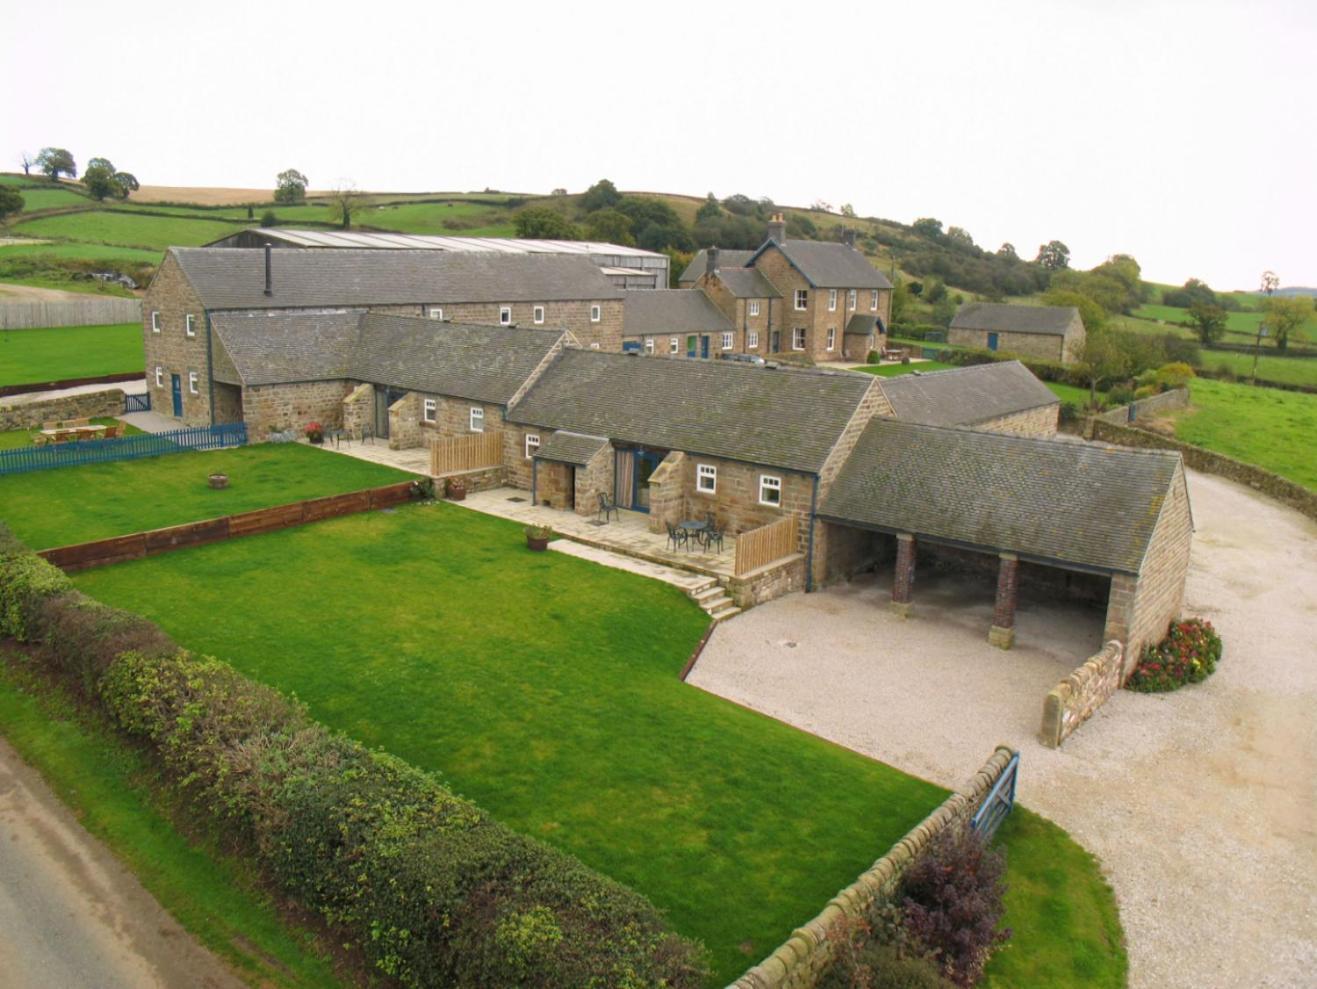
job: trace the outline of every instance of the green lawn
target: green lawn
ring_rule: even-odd
[[[1191,409],[1175,416],[1175,432],[1179,439],[1258,465],[1313,489],[1317,489],[1317,459],[1313,454],[1313,438],[1317,433],[1317,395],[1212,380],[1198,379],[1191,383]]]
[[[1274,381],[1289,384],[1296,384],[1317,386],[1317,357],[1285,357],[1269,356],[1264,352],[1257,360],[1257,375],[1260,381]],[[1248,378],[1253,374],[1254,357],[1250,354],[1225,351],[1203,350],[1201,363],[1204,368],[1211,371],[1227,369],[1239,377]]]
[[[161,250],[171,246],[196,246],[218,239],[242,228],[237,224],[185,216],[173,217],[143,215],[127,210],[106,209],[45,217],[16,223],[13,228],[15,233],[26,236],[43,237]]]
[[[882,377],[892,377],[917,371],[923,372],[953,369],[959,366],[935,361],[926,361],[908,364],[870,365],[854,369]],[[1089,400],[1088,390],[1074,386],[1044,381],[1043,383],[1063,402],[1071,402],[1085,408]]]
[[[154,618],[187,647],[228,659],[249,675],[297,694],[321,721],[434,772],[513,827],[557,845],[650,897],[682,931],[710,946],[721,985],[758,960],[853,879],[945,795],[939,788],[686,685],[676,676],[705,625],[706,617],[675,588],[555,553],[530,554],[518,525],[441,503],[357,516],[86,572],[75,579],[91,595]],[[1044,884],[1061,852],[1078,862],[1066,870],[1065,896],[1114,906],[1091,861],[1061,830],[1042,822],[1007,841],[1026,873]],[[1040,938],[1055,956],[1071,950],[1111,955],[1107,931],[1084,928],[1090,912],[1077,910],[1075,924],[1060,916],[1044,927],[1020,910],[1018,951],[1031,956]],[[1115,982],[1061,982],[1057,986],[1119,985]],[[215,622],[221,610],[243,620]]]
[[[0,518],[33,549],[50,548],[399,482],[413,476],[391,468],[299,444],[266,444],[227,450],[173,454],[155,458],[64,468],[0,477]],[[206,480],[211,472],[229,473],[230,488],[213,491]]]
[[[128,262],[157,264],[163,255],[159,250],[122,247],[112,245],[88,244],[69,242],[31,244],[12,244],[0,247],[0,264],[6,259],[36,256],[48,256],[60,259],[102,261],[111,266],[116,262]]]
[[[0,733],[44,779],[90,833],[105,843],[155,897],[198,940],[228,962],[252,985],[290,987],[340,986],[331,965],[322,958],[309,935],[285,923],[275,905],[256,886],[244,860],[224,853],[213,840],[188,841],[171,825],[168,812],[152,791],[150,767],[137,751],[81,713],[62,693],[37,680],[22,667],[22,657],[0,646]]]
[[[0,330],[0,385],[24,384],[141,371],[144,365],[143,330],[140,323],[11,330]]]
[[[13,430],[0,433],[0,450],[24,448],[33,445],[34,430]],[[143,434],[143,430],[112,417],[93,417],[90,422],[107,426],[119,423],[124,431],[124,435]]]

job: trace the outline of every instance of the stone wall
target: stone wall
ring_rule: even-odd
[[[812,989],[826,970],[833,956],[835,925],[846,918],[862,918],[875,903],[887,901],[895,894],[905,871],[925,848],[943,831],[966,824],[1003,773],[1015,752],[1000,745],[967,785],[949,797],[849,886],[838,893],[817,916],[796,930],[784,944],[734,982],[731,989]]]
[[[172,376],[177,375],[180,381],[183,413],[179,426],[205,426],[211,424],[210,373],[206,342],[209,332],[204,308],[174,258],[167,255],[150,284],[142,301],[142,320],[145,357],[145,371],[154,411],[163,416],[172,417]],[[197,374],[197,394],[192,394],[189,385],[189,374]],[[187,318],[193,316],[193,336],[187,336]],[[153,313],[159,315],[155,323],[160,329],[153,329]]]
[[[533,458],[526,455],[526,440],[528,436],[538,437],[541,445],[547,444],[555,430],[540,427],[511,424],[506,424],[503,429],[504,443],[504,465],[507,469],[507,482],[510,486],[527,491],[531,490],[532,478]]]
[[[850,578],[875,566],[892,555],[892,537],[870,531],[819,521],[815,527],[814,546],[815,584],[823,585]]]
[[[573,471],[570,465],[548,461],[540,461],[535,464],[534,475],[535,504],[562,511],[572,509],[575,495]]]
[[[1149,415],[1154,415],[1168,411],[1187,408],[1190,403],[1190,391],[1182,387],[1173,389],[1133,401],[1129,404],[1100,414],[1096,418],[1104,422],[1123,425]],[[1134,417],[1131,421],[1130,409],[1134,410]]]
[[[436,496],[441,496],[446,493],[448,483],[458,479],[465,485],[467,493],[476,493],[504,486],[506,482],[506,469],[500,466],[453,472],[436,478]]]
[[[436,401],[435,418],[433,422],[421,421],[421,404],[417,406],[418,424],[426,433],[420,444],[425,446],[432,437],[457,437],[469,435],[473,432],[471,425],[471,410],[478,408],[483,411],[483,432],[501,430],[504,425],[504,408],[501,404],[476,401],[463,398],[425,393],[418,393],[418,402],[428,399]]]
[[[416,392],[408,392],[388,408],[389,429],[388,446],[391,450],[413,449],[424,445],[421,420],[422,410],[422,396]]]
[[[124,413],[124,391],[118,387],[105,390],[34,401],[21,401],[0,405],[0,431],[31,429],[41,428],[43,422],[98,417],[118,417]]]
[[[783,560],[779,560],[742,575],[729,578],[726,584],[727,592],[738,608],[747,609],[793,592],[803,590],[806,584],[806,570],[804,557],[798,553]]]
[[[973,429],[1004,434],[1037,437],[1051,437],[1057,433],[1060,409],[1059,402],[1037,408],[1010,414],[975,424]]]
[[[1124,666],[1124,651],[1121,642],[1112,640],[1100,651],[1071,673],[1047,694],[1044,700],[1040,739],[1045,746],[1056,748],[1115,693],[1122,685]]]
[[[583,349],[597,349],[610,352],[620,352],[623,333],[623,301],[619,299],[538,302],[523,302],[485,303],[438,302],[423,308],[426,316],[435,308],[441,308],[446,321],[484,325],[500,325],[500,310],[504,305],[511,308],[511,321],[519,327],[529,329],[565,329],[571,332]],[[544,323],[534,323],[535,306],[544,306]],[[600,320],[596,322],[590,320],[590,310],[593,305],[600,306]]]
[[[213,385],[214,403],[214,419],[217,424],[225,424],[236,423],[244,421],[244,412],[242,402],[242,390],[240,386],[216,381]]]
[[[578,466],[575,471],[575,510],[578,515],[592,516],[598,513],[600,494],[612,501],[614,490],[615,456],[611,444],[605,444],[595,454],[586,465]]]
[[[270,432],[294,429],[300,434],[307,424],[314,421],[326,428],[337,428],[342,426],[343,400],[352,388],[352,384],[345,381],[328,381],[254,386],[244,387],[242,394],[243,411],[252,442],[262,442]]]
[[[1061,363],[1064,339],[1061,335],[1000,331],[996,333],[998,342],[996,353],[1016,355],[1023,357]],[[947,343],[956,346],[984,350],[988,350],[988,331],[964,328],[952,328],[948,330]]]
[[[353,437],[360,438],[366,429],[374,430],[375,416],[375,389],[372,384],[364,383],[355,387],[343,400],[342,421],[344,429],[348,430]]]
[[[670,451],[651,476],[649,485],[650,513],[649,530],[656,533],[664,533],[668,524],[675,525],[689,517],[686,513],[686,493],[685,486],[692,471],[687,455],[680,451]]]

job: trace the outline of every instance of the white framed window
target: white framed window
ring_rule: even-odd
[[[654,338],[650,337],[645,338],[644,347],[646,353],[651,355],[655,353],[655,343]]]
[[[808,291],[804,289],[796,289],[794,295],[794,307],[796,311],[803,311],[807,309],[808,301]]]
[[[756,299],[748,301],[748,312],[749,316],[758,316],[760,313],[760,301]]]
[[[873,289],[871,292],[870,307],[871,311],[876,311],[878,307],[879,293],[877,289]]]
[[[848,309],[853,310],[857,307],[857,289],[852,289],[848,291]]]
[[[805,349],[806,339],[806,329],[802,327],[797,327],[793,329],[793,337],[792,342],[793,350],[802,351]]]
[[[590,349],[596,351],[600,349],[600,344],[597,342],[592,342],[590,345]]]
[[[156,387],[164,388],[163,368],[160,365],[155,368],[155,383]]]
[[[471,407],[469,414],[469,424],[471,432],[484,432],[484,412],[483,408],[477,407]]]
[[[435,320],[443,320],[444,316],[442,307],[430,307],[428,311],[429,318]]]
[[[756,349],[758,346],[758,331],[748,331],[747,336],[747,347],[750,349]]]
[[[195,324],[195,315],[188,313],[185,317],[185,334],[189,337],[196,337]]]
[[[545,307],[542,305],[537,305],[533,307],[533,322],[536,324],[543,324],[545,320]]]
[[[590,322],[597,323],[601,321],[601,306],[597,304],[592,304],[590,308]]]
[[[503,326],[509,326],[512,322],[512,308],[509,306],[501,306],[499,310],[499,323]]]
[[[188,382],[189,392],[192,394],[199,394],[198,382],[199,380],[197,372],[191,371],[188,374]]]
[[[828,311],[835,311],[837,306],[837,289],[830,289],[828,296]],[[797,304],[798,309],[803,307]]]
[[[538,434],[526,434],[525,439],[525,459],[532,459],[535,453],[539,448],[541,444],[540,438]]]
[[[827,331],[827,338],[826,348],[829,352],[835,350],[836,336],[836,327],[829,327]]]
[[[775,507],[781,507],[781,488],[782,482],[780,477],[769,475],[759,475],[759,504]]]
[[[722,335],[722,349],[725,351],[731,350],[734,345],[734,334],[731,332],[724,332]]]
[[[437,416],[437,400],[432,398],[426,398],[423,402],[423,422],[432,423],[436,422]]]
[[[669,338],[669,353],[675,355],[679,353],[679,338],[675,336]]]
[[[699,464],[697,468],[697,491],[701,493],[712,494],[716,492],[717,467],[713,465]]]
[[[151,311],[151,329],[153,333],[161,333],[161,321],[159,311]]]

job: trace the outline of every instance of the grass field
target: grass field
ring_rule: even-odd
[[[19,187],[18,191],[24,200],[24,213],[59,207],[88,205],[92,202],[88,197],[72,190],[51,185],[47,187]]]
[[[117,261],[156,264],[161,258],[161,252],[157,250],[72,242],[49,242],[29,244],[15,243],[0,247],[0,265],[9,257],[49,256],[60,259],[104,261],[110,265]]]
[[[430,203],[413,203],[375,206],[362,210],[357,221],[360,225],[407,233],[455,236],[516,236],[510,217],[509,209],[476,203],[446,201]],[[445,221],[453,225],[445,227]]]
[[[241,230],[238,224],[183,216],[175,217],[149,216],[126,210],[106,209],[51,216],[16,223],[13,227],[14,232],[25,236],[46,237],[123,246],[163,250],[170,246],[197,246]]]
[[[386,485],[409,479],[413,476],[387,467],[298,444],[267,444],[227,450],[173,454],[163,457],[65,468],[0,477],[0,517],[29,547],[40,549],[120,535],[307,499]],[[219,471],[230,474],[230,487],[221,491],[208,487],[208,474]]]
[[[139,371],[143,368],[144,358],[142,326],[136,323],[106,325],[12,330],[0,330],[0,385],[25,384]]]
[[[1317,358],[1308,358],[1268,356],[1264,353],[1257,360],[1257,374],[1260,381],[1274,381],[1284,383],[1317,386]],[[1254,358],[1250,354],[1222,351],[1206,351],[1202,352],[1202,366],[1209,371],[1229,370],[1240,378],[1248,378],[1253,372]]]
[[[231,964],[251,985],[310,988],[340,986],[331,966],[321,958],[309,936],[284,924],[277,907],[256,886],[244,861],[226,854],[212,841],[189,841],[176,831],[150,785],[152,771],[139,753],[83,714],[62,694],[23,669],[23,657],[0,646],[0,734],[32,765],[90,833],[105,843],[167,910],[203,944]]]
[[[446,777],[454,787],[515,828],[559,846],[650,897],[681,931],[706,941],[721,985],[757,960],[851,880],[944,796],[938,788],[683,684],[676,675],[708,620],[678,589],[555,553],[529,554],[519,526],[441,503],[357,516],[84,573],[76,581],[93,596],[151,616],[188,647],[226,658],[248,674],[298,694],[325,723]],[[1027,874],[1040,862],[1038,883],[1064,882],[1064,898],[1113,906],[1092,862],[1053,866],[1054,849],[1078,850],[1058,828],[1044,824],[1012,840]],[[1032,958],[1034,936],[1110,955],[1109,932],[1084,930],[1061,915],[1049,927],[1021,925],[1018,949]],[[216,610],[244,616],[242,621],[214,622]]]
[[[959,366],[936,361],[924,361],[910,364],[873,365],[856,368],[856,370],[882,377],[892,377],[916,371],[927,372],[952,369]],[[1043,383],[1063,402],[1070,402],[1085,408],[1089,401],[1089,392],[1085,389],[1065,384],[1044,381]]]
[[[13,430],[0,432],[0,450],[17,449],[33,446],[34,430]],[[112,417],[93,417],[90,421],[95,424],[110,426],[118,423],[124,430],[123,435],[139,435],[145,431]]]

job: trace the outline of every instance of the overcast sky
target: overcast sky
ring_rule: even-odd
[[[766,196],[784,204],[852,203],[858,213],[909,222],[924,215],[964,227],[986,248],[1009,240],[1026,257],[1052,237],[1068,243],[1075,266],[1089,267],[1113,252],[1132,253],[1148,278],[1176,283],[1197,275],[1218,288],[1256,288],[1261,270],[1272,267],[1286,285],[1317,284],[1317,2],[1065,0],[890,3],[704,4],[440,3],[137,2],[117,7],[78,1],[13,9],[0,36],[0,170],[17,170],[19,152],[54,145],[70,148],[79,163],[101,154],[149,184],[271,187],[278,170],[299,167],[319,189],[350,181],[369,191],[581,189],[604,175],[625,189]]]

